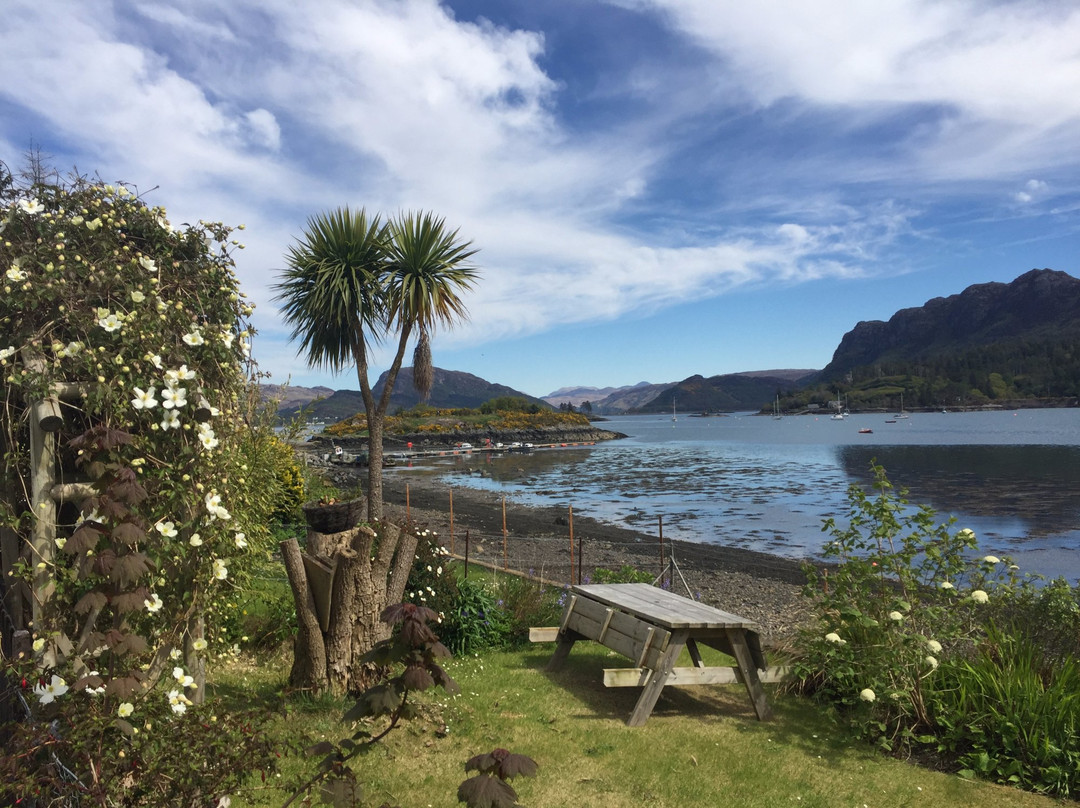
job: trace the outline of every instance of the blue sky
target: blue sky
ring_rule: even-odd
[[[1080,7],[1072,2],[917,2],[913,0],[542,0],[228,0],[5,0],[0,46],[0,160],[18,170],[29,147],[38,148],[54,165],[131,183],[178,222],[206,219],[246,225],[237,272],[256,306],[254,355],[277,382],[355,389],[355,376],[311,372],[297,356],[271,298],[286,248],[313,214],[346,204],[373,211],[433,209],[477,245],[481,282],[467,298],[470,322],[433,338],[434,363],[540,396],[569,385],[612,386],[767,368],[821,368],[852,326],[986,281],[1008,281],[1036,266],[1080,273]]]

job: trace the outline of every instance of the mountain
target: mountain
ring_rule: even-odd
[[[673,383],[659,384],[638,383],[640,384],[618,391],[601,400],[598,404],[594,402],[594,412],[602,414],[634,411],[638,411],[664,391],[671,387]]]
[[[862,321],[843,337],[831,361],[816,378],[821,387],[861,391],[864,404],[905,391],[907,403],[928,406],[981,405],[996,401],[1074,397],[1080,395],[1080,280],[1060,271],[1034,269],[1007,283],[993,282],[971,286],[956,295],[929,300],[924,306],[900,310],[887,321]]]
[[[432,389],[427,403],[435,407],[454,408],[475,408],[492,399],[506,396],[522,398],[547,409],[547,402],[507,386],[490,382],[469,373],[434,368]],[[419,403],[420,398],[413,385],[413,371],[411,367],[403,367],[398,374],[391,397],[390,413],[399,408],[409,409]],[[387,378],[385,373],[380,376],[373,389],[377,398],[381,394]]]
[[[441,408],[475,408],[492,399],[504,396],[521,397],[547,409],[547,403],[504,385],[494,384],[468,373],[434,368],[433,385],[427,404]],[[312,388],[327,393],[320,401],[313,397],[279,408],[278,415],[286,420],[295,417],[301,406],[306,404],[310,419],[335,422],[364,411],[362,396],[358,390],[345,390],[331,391],[327,388]],[[389,413],[415,406],[419,401],[419,395],[413,386],[412,367],[403,367],[398,374],[390,400]],[[376,399],[382,394],[387,374],[383,372],[372,389]],[[306,388],[290,388],[294,393]]]
[[[569,403],[576,407],[585,401],[589,401],[594,407],[599,403],[608,399],[617,400],[625,394],[647,394],[647,391],[657,387],[664,387],[668,385],[653,385],[644,381],[631,386],[597,388],[587,386],[563,387],[541,398],[554,407],[558,407],[562,404]],[[609,409],[620,409],[606,405]],[[622,410],[630,407],[622,407]]]
[[[671,412],[673,408],[685,413],[720,412],[759,410],[778,395],[798,388],[803,380],[814,377],[816,370],[779,372],[783,375],[772,376],[764,372],[758,372],[718,375],[706,378],[698,374],[668,387],[638,409],[642,412]]]
[[[844,336],[831,361],[821,373],[823,379],[838,378],[854,368],[897,360],[910,360],[954,353],[968,348],[1023,340],[1040,342],[1046,339],[1080,338],[1080,280],[1060,271],[1033,269],[1007,284],[994,282],[970,286],[959,294],[930,300],[921,307],[900,310],[887,321],[861,321]]]
[[[295,408],[309,403],[317,399],[330,397],[334,392],[331,388],[319,386],[312,388],[288,385],[264,384],[260,386],[260,393],[263,401],[278,401],[278,409],[287,408]]]

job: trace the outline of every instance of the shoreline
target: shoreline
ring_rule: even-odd
[[[588,581],[598,568],[618,570],[626,564],[657,578],[675,550],[676,568],[666,578],[672,591],[696,599],[759,623],[763,641],[770,646],[793,634],[810,614],[802,590],[806,581],[801,562],[747,549],[664,539],[661,565],[661,541],[656,535],[575,515],[573,519],[574,553],[574,580]],[[407,517],[419,526],[436,532],[442,544],[462,557],[468,536],[470,559],[553,581],[570,583],[571,561],[569,512],[559,507],[525,506],[505,498],[506,538],[503,542],[503,495],[469,488],[451,487],[434,475],[389,469],[383,472],[383,496],[387,517],[404,522]],[[365,469],[341,467],[328,474],[338,486],[347,487],[366,480]],[[451,489],[453,500],[453,535],[450,529]]]

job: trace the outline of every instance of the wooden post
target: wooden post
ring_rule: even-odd
[[[468,578],[469,560],[469,530],[467,527],[465,537],[464,569],[464,577]]]
[[[36,629],[42,630],[44,605],[55,589],[53,572],[50,568],[53,564],[55,551],[57,507],[51,496],[51,491],[56,482],[55,468],[57,439],[55,432],[46,431],[43,426],[48,425],[53,414],[50,404],[38,401],[31,406],[30,431],[31,494],[30,503],[32,511],[31,560],[34,568],[33,579],[32,618]]]
[[[453,498],[453,491],[451,487],[449,490],[449,522],[450,544],[450,548],[451,554],[455,554],[454,521]]]
[[[406,522],[410,521],[410,490],[409,485],[410,484],[406,483]]]
[[[507,529],[506,516],[506,500],[504,495],[502,501],[502,521],[503,543],[504,566],[504,570],[508,569]]]
[[[660,576],[663,577],[666,567],[665,562],[664,545],[662,521],[662,514],[658,518],[660,557]],[[663,579],[659,582],[663,587]]]
[[[578,556],[577,560],[578,568],[578,585],[582,584],[583,568],[583,537],[579,537],[578,542]]]
[[[575,580],[574,575],[575,566],[574,562],[575,558],[575,552],[573,532],[573,512],[572,505],[568,506],[569,514],[569,571],[568,584],[573,585]]]

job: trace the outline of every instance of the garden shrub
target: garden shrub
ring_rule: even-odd
[[[930,700],[936,750],[956,761],[963,775],[977,776],[1064,798],[1075,798],[1080,782],[1080,660],[1045,653],[1036,641],[1017,630],[1005,632],[991,626],[972,658],[944,662]]]
[[[648,572],[642,571],[631,565],[627,564],[616,570],[601,568],[595,569],[592,576],[592,582],[599,584],[634,583],[652,583],[654,576]]]
[[[968,529],[953,531],[954,518],[940,524],[930,507],[910,508],[905,491],[894,493],[883,468],[873,465],[873,496],[854,484],[849,489],[846,523],[826,519],[823,530],[831,536],[823,551],[827,564],[822,570],[808,568],[807,596],[812,599],[816,621],[801,634],[802,658],[795,667],[800,688],[833,707],[865,737],[892,751],[906,750],[931,727],[926,694],[932,689],[943,657],[968,653],[983,631],[979,612],[995,600],[1012,598],[1019,586],[1015,566],[993,556],[976,557],[976,535]]]
[[[36,597],[32,660],[11,661],[11,672],[33,683],[28,701],[35,721],[54,718],[96,753],[65,761],[78,779],[104,790],[102,800],[124,805],[130,774],[106,779],[111,759],[129,759],[138,744],[117,727],[122,719],[134,728],[159,715],[141,767],[150,770],[183,747],[192,761],[214,757],[214,732],[188,732],[166,720],[200,698],[200,674],[215,650],[225,648],[221,618],[252,564],[269,550],[266,514],[281,488],[260,457],[270,423],[253,390],[254,366],[249,362],[252,308],[239,291],[231,255],[241,247],[231,227],[206,221],[174,228],[161,207],[151,207],[127,188],[75,177],[68,182],[0,183],[0,265],[4,295],[0,296],[0,385],[4,488],[10,495],[0,516],[30,549],[18,570]],[[51,528],[51,502],[31,503],[26,487],[31,463],[25,433],[31,405],[56,393],[63,399],[62,424],[55,435],[64,483],[78,482],[57,509],[57,530]],[[242,756],[239,767],[260,767],[260,756]],[[41,518],[50,526],[48,535],[33,531]]]

